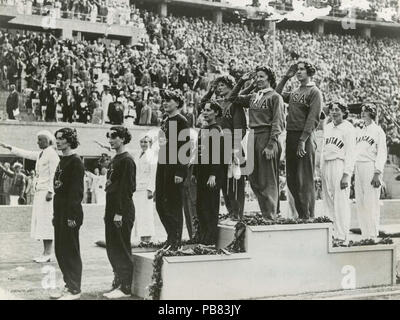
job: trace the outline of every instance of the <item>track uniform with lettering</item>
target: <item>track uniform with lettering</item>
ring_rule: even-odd
[[[323,204],[324,210],[334,222],[334,237],[343,240],[347,240],[351,218],[350,204],[349,200],[350,186],[342,190],[340,185],[343,174],[347,173],[350,179],[354,170],[355,156],[355,129],[350,122],[345,120],[336,127],[332,121],[325,126],[321,155],[321,170],[322,178]]]
[[[285,102],[289,103],[288,111],[287,124],[286,155],[287,177],[287,185],[294,199],[296,208],[300,219],[307,219],[314,216],[315,204],[315,188],[314,181],[316,144],[315,131],[319,123],[323,100],[321,92],[312,81],[308,84],[300,87],[296,90],[290,93],[282,93]],[[301,158],[297,156],[298,143],[301,141],[305,142],[305,147],[306,155]]]
[[[355,168],[355,195],[358,220],[363,238],[376,238],[379,233],[380,207],[379,201],[381,188],[374,188],[371,184],[374,173],[378,173],[382,176],[387,157],[386,135],[380,126],[373,121],[371,124],[360,130],[358,130],[358,134],[356,140],[356,155],[357,153]]]
[[[284,106],[282,97],[271,88],[261,90],[256,93],[236,96],[237,88],[241,86],[243,81],[241,79],[234,89],[232,96],[236,98],[235,103],[249,109],[249,126],[254,132],[254,149],[254,170],[249,176],[250,185],[257,198],[262,215],[266,219],[275,220],[279,212],[279,163],[282,150],[278,138],[284,127],[284,119],[283,112]],[[265,148],[271,150],[274,154],[272,158],[267,160],[264,153]]]

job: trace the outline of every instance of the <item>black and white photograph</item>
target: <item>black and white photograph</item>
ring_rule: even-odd
[[[210,319],[226,316],[236,320],[248,313],[246,301],[297,300],[400,300],[400,0],[0,0],[0,300],[119,300],[140,302],[153,300],[152,313],[158,320],[168,316]],[[204,302],[190,306],[190,301]]]

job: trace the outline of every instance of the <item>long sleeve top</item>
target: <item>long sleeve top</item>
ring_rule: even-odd
[[[159,153],[158,164],[164,165],[168,165],[170,170],[174,171],[174,175],[184,179],[187,175],[187,167],[188,163],[184,163],[179,155],[179,152],[183,145],[190,145],[190,133],[187,121],[183,115],[179,114],[172,117],[165,117],[162,123],[159,140],[165,140],[165,143],[160,143],[160,148]],[[189,156],[188,161],[189,163]]]
[[[373,121],[371,124],[360,130],[358,130],[358,134],[356,140],[356,162],[366,162],[373,161],[375,164],[375,173],[383,173],[384,168],[387,158],[387,153],[386,136],[382,128]]]
[[[273,143],[278,141],[278,137],[282,132],[284,128],[284,106],[282,97],[271,88],[261,90],[257,92],[244,95],[239,95],[239,89],[244,84],[243,80],[239,80],[238,84],[232,91],[230,98],[237,105],[241,105],[246,108],[249,108],[249,127],[257,131],[261,131],[265,128],[270,128],[271,131],[267,147],[271,149],[273,148]]]
[[[149,149],[142,153],[135,155],[135,162],[137,165],[137,171],[136,178],[137,190],[148,190],[154,193],[155,187],[156,167],[157,167],[156,163],[152,159],[153,155],[151,154],[153,151]]]
[[[324,134],[322,146],[321,157],[321,165],[323,167],[324,161],[328,161],[338,159],[344,160],[344,173],[345,173],[351,176],[354,170],[355,159],[356,157],[355,148],[356,142],[355,129],[352,124],[345,120],[340,125],[336,126],[331,122],[325,126],[324,130]]]
[[[150,125],[151,123],[151,118],[152,110],[150,106],[147,105],[141,109],[141,111],[139,123],[141,125]]]
[[[132,156],[128,152],[124,152],[116,155],[112,160],[110,165],[110,169],[107,174],[106,193],[107,193],[106,204],[106,216],[111,218],[118,214],[127,218],[134,218],[134,208],[132,198],[133,194],[136,190],[136,165]]]
[[[54,193],[53,182],[55,173],[60,160],[58,154],[51,145],[45,149],[41,151],[30,151],[14,147],[12,147],[11,152],[16,156],[31,160],[36,161],[35,169],[36,175],[36,181],[34,187],[35,191],[46,191]]]
[[[232,143],[232,149],[239,149],[242,141],[246,134],[247,126],[247,122],[245,113],[242,105],[232,102],[229,95],[225,98],[216,99],[216,102],[223,108],[222,116],[216,120],[223,130],[227,129],[231,131],[233,135]],[[213,93],[211,90],[201,99],[201,107],[204,107],[205,103],[211,100]],[[240,135],[235,133],[237,130],[241,131]]]
[[[15,91],[8,96],[6,103],[6,110],[9,111],[14,110],[18,108],[18,104],[19,100],[18,93]]]
[[[193,174],[197,179],[199,183],[203,183],[207,181],[210,176],[215,176],[219,185],[221,182],[224,166],[224,138],[222,128],[217,124],[203,127],[199,132],[197,146],[197,162],[193,168]]]
[[[289,103],[287,122],[287,131],[293,131],[302,132],[300,139],[302,141],[306,141],[319,124],[320,116],[322,110],[323,100],[321,91],[316,87],[315,83],[311,82],[309,84],[300,87],[296,90],[290,93],[282,93],[282,96],[285,102]]]
[[[4,170],[4,174],[10,177],[10,185],[9,194],[13,196],[16,196],[23,197],[25,193],[26,185],[26,176],[22,173],[17,173],[7,169],[1,166],[0,168],[0,172],[1,174]]]
[[[83,220],[83,214],[82,205],[84,186],[84,179],[85,171],[83,163],[80,157],[75,154],[68,156],[62,156],[56,170],[54,178],[54,189],[55,193],[54,200],[54,218],[66,218],[70,220],[75,220],[80,225]]]

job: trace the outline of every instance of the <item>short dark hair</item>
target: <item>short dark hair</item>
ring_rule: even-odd
[[[66,140],[69,145],[70,143],[71,149],[76,149],[79,145],[78,137],[77,136],[77,132],[75,128],[63,128],[56,131],[55,136],[56,138],[58,133],[61,133],[61,138]]]
[[[210,101],[206,102],[203,108],[204,109],[207,104],[209,104],[211,109],[216,112],[217,116],[218,117],[222,116],[222,109],[221,105],[217,102],[212,100],[213,101]]]
[[[131,141],[132,137],[132,136],[128,129],[122,126],[114,126],[110,128],[111,133],[109,132],[106,134],[107,138],[114,138],[118,137],[124,140],[124,145],[128,144]]]
[[[235,80],[232,76],[228,75],[226,76],[222,76],[218,77],[215,81],[217,84],[221,82],[222,83],[223,83],[232,90],[235,85]]]
[[[184,99],[181,93],[177,90],[165,90],[162,96],[163,99],[168,100],[170,99],[176,101],[178,104],[178,108],[180,109],[182,108],[184,103]]]
[[[377,115],[377,108],[375,104],[366,102],[361,105],[361,111],[363,107],[364,109],[365,107],[365,111],[369,112],[371,117],[374,121]]]
[[[347,105],[345,105],[340,102],[336,101],[333,101],[328,104],[328,110],[331,110],[335,105],[339,107],[344,114],[343,119],[347,119],[349,113]]]
[[[276,87],[276,76],[274,72],[270,67],[264,66],[259,66],[256,68],[256,72],[262,71],[263,72],[267,75],[271,86],[274,90]]]
[[[307,75],[311,77],[315,75],[316,73],[316,69],[310,62],[306,61],[300,61],[296,64],[298,65],[300,64],[304,64],[307,74]]]

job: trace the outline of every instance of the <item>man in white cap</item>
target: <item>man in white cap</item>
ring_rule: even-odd
[[[54,237],[54,231],[52,223],[53,213],[53,193],[54,195],[53,185],[54,175],[59,162],[59,157],[54,148],[54,144],[55,138],[49,131],[45,130],[37,133],[37,143],[41,151],[29,151],[18,148],[2,143],[0,145],[4,148],[9,149],[12,154],[24,158],[36,161],[35,172],[36,170],[36,177],[35,190],[32,210],[31,237],[37,240],[43,240],[44,247],[44,251],[42,256],[34,259],[34,261],[40,263],[49,262],[52,249],[52,244]]]

